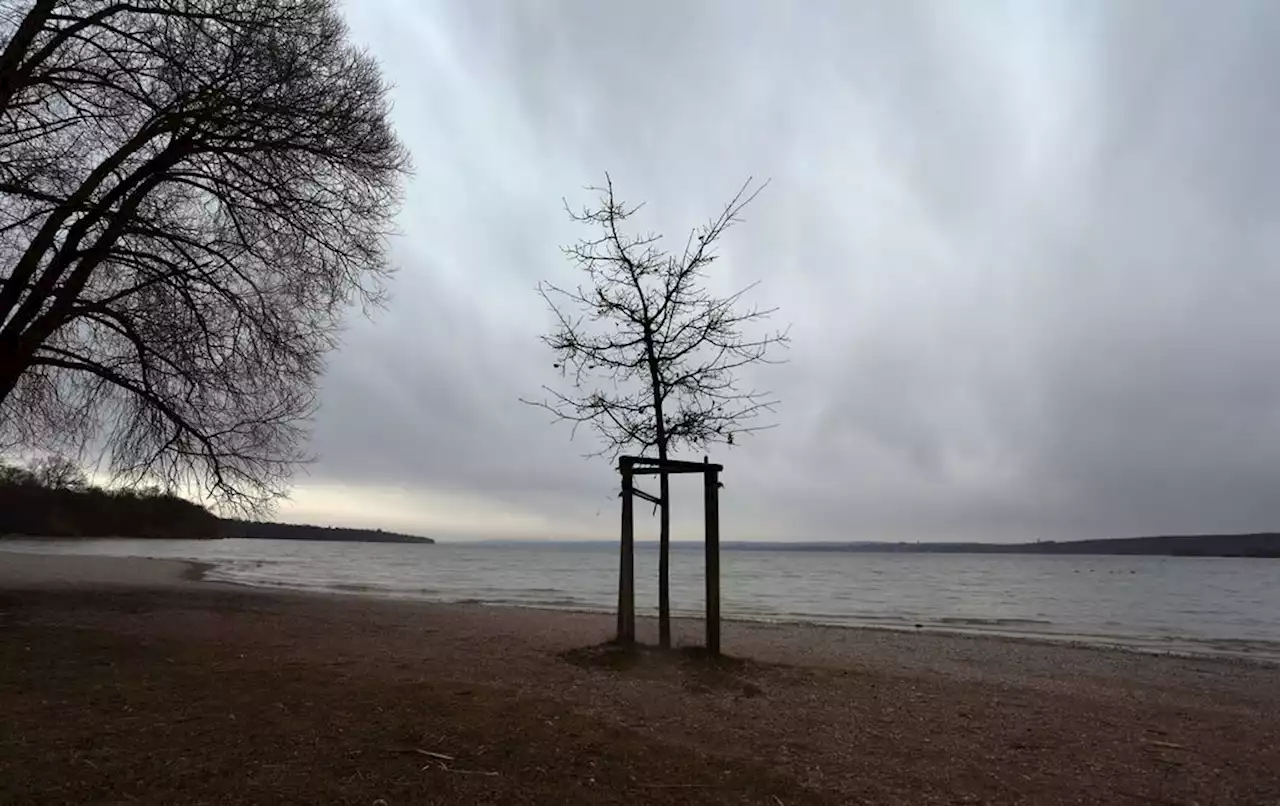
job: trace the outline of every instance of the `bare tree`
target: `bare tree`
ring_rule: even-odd
[[[568,289],[544,282],[537,288],[556,318],[556,328],[542,339],[558,357],[555,365],[572,388],[567,392],[544,386],[547,399],[523,401],[549,410],[560,420],[591,425],[603,440],[601,453],[615,457],[629,447],[664,461],[681,446],[702,449],[714,443],[733,444],[736,436],[763,428],[757,419],[776,404],[769,393],[740,387],[737,369],[769,360],[768,349],[788,343],[786,330],[747,334],[747,328],[768,318],[776,310],[738,307],[754,285],[722,298],[707,289],[708,271],[717,258],[715,245],[762,189],[748,180],[715,219],[692,231],[679,255],[661,250],[658,234],[627,235],[624,224],[640,209],[620,201],[607,174],[605,186],[587,189],[600,195],[597,206],[570,213],[575,221],[591,226],[597,233],[563,250],[585,277],[584,283]],[[659,619],[661,645],[670,646],[669,550],[670,524],[668,474],[660,472]]]
[[[35,459],[30,466],[30,470],[39,484],[48,489],[82,491],[89,487],[88,476],[78,463],[68,457],[53,454]]]
[[[373,58],[349,45],[335,0],[40,0],[0,2],[0,446],[43,449],[55,444],[106,446],[110,469],[137,483],[149,479],[194,489],[221,504],[252,508],[272,502],[300,460],[315,387],[347,308],[379,302],[389,268],[384,251],[408,158],[388,124],[386,91]]]
[[[0,488],[38,485],[39,483],[35,475],[27,468],[17,465],[11,464],[4,460],[0,459]]]

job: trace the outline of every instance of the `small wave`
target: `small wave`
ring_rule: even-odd
[[[531,604],[551,608],[584,606],[589,604],[581,600],[572,598],[560,598],[556,599],[538,599],[522,600],[522,603]]]
[[[515,596],[495,597],[481,600],[484,604],[503,606],[534,607],[552,609],[575,609],[581,607],[594,606],[590,602],[572,597],[546,598]],[[451,600],[459,603],[461,600]]]
[[[935,620],[938,624],[1000,627],[1031,626],[1041,627],[1052,625],[1053,621],[1037,619],[1017,618],[988,618],[966,617],[943,617]]]
[[[339,591],[357,593],[380,593],[383,589],[375,585],[356,583],[334,583],[326,586],[324,588]]]

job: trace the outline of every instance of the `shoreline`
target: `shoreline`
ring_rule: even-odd
[[[734,622],[723,631],[727,660],[714,664],[695,651],[631,652],[607,646],[615,622],[610,615],[284,591],[183,579],[206,569],[173,560],[129,571],[135,584],[104,584],[109,573],[77,558],[88,584],[68,584],[73,574],[30,559],[24,586],[9,584],[23,573],[0,557],[0,702],[8,732],[0,741],[0,802],[413,803],[753,804],[944,803],[1264,803],[1280,799],[1280,667],[1221,659],[1188,659],[982,636]],[[678,649],[700,645],[702,623],[679,619],[672,626]],[[639,620],[639,639],[653,643],[653,620]]]
[[[1136,636],[1088,636],[932,625],[896,626],[887,624],[834,622],[802,618],[722,616],[722,624],[879,632],[907,635],[932,635],[963,639],[1004,641],[1161,657],[1217,660],[1267,666],[1280,666],[1280,643],[1256,642],[1267,648],[1261,653],[1207,648],[1199,650],[1187,646],[1172,648],[1141,644]],[[482,600],[471,598],[452,600],[382,593],[375,589],[354,590],[244,582],[227,579],[206,580],[205,574],[217,567],[216,563],[183,561],[202,568],[191,580],[264,592],[309,596],[364,598],[430,605],[526,610],[550,613],[575,613],[614,618],[616,611],[602,607],[578,607]],[[673,622],[703,625],[703,617],[686,613],[672,615]],[[1187,645],[1210,644],[1215,640],[1237,642],[1242,639],[1182,639]],[[638,621],[656,624],[656,613],[637,614]]]
[[[612,620],[615,612],[606,608],[570,607],[463,599],[454,601],[383,593],[376,589],[348,590],[248,582],[207,577],[219,564],[200,560],[5,551],[0,543],[0,556],[40,559],[0,562],[0,592],[9,587],[24,589],[57,586],[155,587],[196,586],[214,589],[238,589],[267,596],[271,595],[397,602],[426,607],[463,607],[583,615]],[[1263,653],[1196,647],[1197,639],[1187,639],[1191,645],[1173,648],[1143,645],[1138,637],[1080,636],[934,625],[908,627],[883,624],[854,624],[798,618],[724,617],[721,623],[732,628],[831,631],[909,636],[916,635],[955,640],[1005,642],[1139,656],[1224,662],[1268,668],[1280,667],[1280,646],[1264,642]],[[683,634],[699,641],[704,621],[696,615],[673,615],[673,624],[680,624]],[[656,633],[656,614],[639,615],[638,623],[649,625]],[[1215,639],[1200,639],[1208,644]]]

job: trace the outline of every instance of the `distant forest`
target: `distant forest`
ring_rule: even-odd
[[[436,542],[430,538],[377,530],[337,527],[327,527],[307,525],[225,519],[221,523],[221,536],[226,537],[291,540],[416,543],[430,544]]]
[[[74,462],[55,457],[36,461],[26,468],[0,463],[0,535],[63,537],[213,538],[219,536],[220,520],[204,507],[155,487],[108,490],[91,485],[83,472]]]
[[[1280,533],[1160,536],[1069,541],[1044,541],[1010,544],[984,543],[903,543],[862,542],[856,543],[753,543],[739,542],[722,544],[727,548],[738,550],[773,550],[863,552],[998,554],[1098,555],[1280,558]]]
[[[428,538],[375,530],[272,523],[219,518],[204,507],[156,487],[110,490],[94,486],[75,462],[58,456],[39,459],[24,467],[0,462],[0,536],[83,538],[111,537],[212,539],[226,537],[334,541],[434,543]]]
[[[1280,558],[1280,533],[1252,533],[1244,534],[1166,536],[1010,543],[948,542],[847,542],[825,541],[795,542],[765,541],[723,541],[720,545],[724,551],[745,552],[785,551],[847,553],[1023,554],[1142,556],[1265,558]],[[554,541],[554,545],[565,547],[616,546],[616,541]],[[681,540],[673,543],[673,547],[682,551],[701,551],[703,544],[697,540]],[[496,541],[482,541],[492,545],[527,545],[527,541]],[[656,548],[656,541],[637,541],[637,546]]]

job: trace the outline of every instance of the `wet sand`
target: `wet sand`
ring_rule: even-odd
[[[258,591],[195,581],[192,567],[178,562],[0,553],[0,802],[11,803],[491,803],[1273,803],[1280,793],[1280,666],[1227,660],[1185,659],[997,638],[735,623],[725,625],[726,663],[710,664],[695,651],[624,653],[598,647],[611,636],[613,619],[602,615]],[[678,643],[696,645],[702,624],[678,622]],[[641,638],[652,641],[654,624],[641,621]]]
[[[128,588],[133,587],[170,588],[187,586],[200,581],[202,587],[208,587],[213,583],[201,582],[201,575],[205,568],[202,564],[171,560],[27,553],[4,551],[4,544],[0,541],[0,590],[106,587]]]

